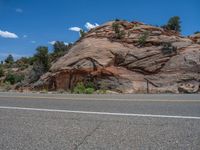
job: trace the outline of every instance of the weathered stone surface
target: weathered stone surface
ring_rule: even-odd
[[[199,89],[199,84],[200,86],[199,82],[195,81],[190,81],[188,82],[180,83],[178,89],[180,93],[197,93]]]
[[[106,89],[120,93],[148,93],[146,92],[155,93],[183,93],[181,92],[192,93],[199,92],[198,85],[200,81],[200,45],[195,43],[196,37],[182,37],[177,33],[173,31],[168,31],[158,27],[151,26],[136,22],[131,23],[123,21],[119,21],[117,22],[120,26],[120,30],[124,31],[125,35],[119,39],[115,38],[115,33],[112,28],[113,22],[109,22],[103,25],[91,30],[72,47],[69,53],[62,57],[52,65],[50,72],[41,77],[39,81],[32,86],[35,88],[47,88],[51,90],[62,89],[68,90],[73,88],[77,82],[83,81],[84,82],[90,81],[95,83],[97,89],[102,87],[102,83]],[[144,32],[148,32],[148,36],[143,46],[139,44],[139,39],[143,34]],[[164,45],[166,42],[170,46],[167,53],[163,51]]]

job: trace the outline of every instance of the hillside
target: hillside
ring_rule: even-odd
[[[162,28],[144,24],[139,22],[113,21],[92,29],[76,42],[67,54],[60,58],[54,63],[52,65],[49,72],[41,76],[40,80],[30,86],[34,89],[41,89],[56,90],[60,89],[71,90],[80,82],[84,84],[91,83],[95,86],[95,89],[102,89],[109,90],[121,93],[195,93],[200,92],[200,43],[200,35],[198,34],[188,37],[184,37],[175,31],[167,30]]]

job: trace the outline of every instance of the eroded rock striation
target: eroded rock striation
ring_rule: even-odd
[[[200,52],[199,37],[197,36],[184,37],[175,32],[137,22],[115,21],[117,22],[109,22],[101,26],[95,28],[91,30],[72,47],[69,53],[62,57],[56,62],[52,66],[49,72],[42,76],[38,82],[33,85],[34,88],[47,88],[51,90],[63,89],[67,90],[72,89],[79,82],[94,82],[97,89],[104,88],[121,93],[172,93],[196,93],[200,91],[199,87],[200,79]],[[117,24],[116,29],[112,26]]]

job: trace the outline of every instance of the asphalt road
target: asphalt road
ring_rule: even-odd
[[[200,95],[67,95],[45,94],[32,94],[0,93],[0,150],[74,150],[78,149],[83,150],[138,150],[200,150]]]

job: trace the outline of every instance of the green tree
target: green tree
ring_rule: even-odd
[[[6,57],[5,62],[8,64],[12,64],[14,61],[14,59],[12,55],[10,53],[7,58]]]
[[[48,47],[42,46],[38,47],[36,50],[36,54],[34,56],[36,60],[38,63],[39,64],[43,66],[45,72],[47,72],[48,71],[50,67],[49,56],[48,51]]]
[[[58,41],[57,40],[53,46],[53,49],[54,53],[58,53],[63,52],[67,50],[67,47],[64,42]]]
[[[173,16],[175,17],[171,17],[168,22],[166,26],[165,24],[163,27],[169,30],[173,30],[179,32],[181,32],[181,24],[180,17],[178,16]]]

